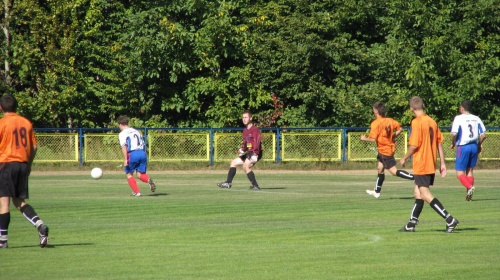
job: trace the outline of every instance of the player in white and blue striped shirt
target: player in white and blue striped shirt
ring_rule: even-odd
[[[148,183],[151,191],[155,193],[156,186],[152,179],[146,174],[147,164],[147,157],[145,151],[145,142],[140,132],[128,125],[128,117],[123,115],[118,118],[118,125],[121,131],[119,134],[119,140],[124,160],[124,171],[127,177],[127,182],[133,191],[132,196],[141,196],[140,190],[134,177],[133,176],[134,171],[136,172],[139,179],[143,182]]]
[[[475,191],[474,182],[473,170],[476,165],[479,153],[481,152],[481,145],[486,137],[486,129],[482,121],[478,116],[471,114],[472,104],[470,100],[466,100],[462,102],[459,110],[461,114],[455,117],[452,125],[451,134],[451,149],[457,148],[456,153],[455,169],[458,179],[467,190],[466,198],[467,202],[471,200],[474,192]]]

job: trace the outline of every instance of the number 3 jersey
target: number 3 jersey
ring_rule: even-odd
[[[15,113],[7,113],[4,117],[0,119],[0,162],[4,163],[7,162],[28,162],[31,156],[32,148],[36,146],[36,140],[31,122],[25,118]]]
[[[144,150],[144,141],[142,136],[139,131],[131,127],[127,127],[120,132],[119,137],[120,146],[122,147],[126,145],[127,146],[127,150],[129,153],[136,150]]]
[[[486,132],[485,126],[484,125],[480,118],[472,114],[465,113],[455,117],[452,126],[451,133],[456,134],[456,145],[458,146],[465,145],[473,143],[477,143],[480,135]]]

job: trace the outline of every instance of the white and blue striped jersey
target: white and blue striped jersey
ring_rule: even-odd
[[[451,133],[456,135],[456,146],[466,145],[472,143],[478,143],[479,136],[485,133],[486,129],[482,121],[479,117],[469,113],[465,113],[455,117],[452,126]]]
[[[120,146],[122,147],[127,144],[127,151],[130,152],[137,150],[144,150],[145,145],[144,140],[140,132],[135,129],[131,127],[127,127],[120,132],[119,137]]]

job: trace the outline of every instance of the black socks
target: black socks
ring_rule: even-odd
[[[380,193],[383,183],[385,179],[385,174],[378,174],[378,175],[375,188],[375,192]]]
[[[20,210],[25,217],[35,226],[39,226],[38,225],[37,223],[40,219],[35,211],[30,205],[27,204],[20,208]]]
[[[251,172],[247,173],[247,176],[250,181],[252,184],[252,186],[258,186],[257,182],[255,178],[255,176],[252,170]]]
[[[8,229],[10,222],[10,212],[6,212],[8,213],[0,214],[0,238],[3,236],[7,236],[8,234]],[[2,240],[0,240],[0,241],[4,241]]]
[[[227,177],[227,178],[226,182],[231,183],[232,183],[232,181],[236,173],[236,167],[231,167],[229,170]]]
[[[413,174],[411,174],[404,170],[397,170],[396,175],[396,176],[406,179],[413,180],[414,178]]]

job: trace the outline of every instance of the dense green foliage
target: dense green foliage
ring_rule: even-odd
[[[487,126],[500,126],[500,0],[468,0],[464,1],[440,0],[385,0],[363,1],[347,0],[307,1],[301,0],[247,1],[174,0],[170,1],[103,0],[3,1],[12,4],[10,17],[2,17],[2,24],[9,23],[11,57],[6,51],[7,45],[3,37],[0,58],[11,63],[10,77],[0,81],[0,89],[16,95],[21,102],[21,113],[33,120],[37,127],[99,127],[114,126],[114,119],[121,113],[133,117],[135,126],[213,127],[238,126],[242,109],[254,110],[259,125],[265,127],[282,126],[367,126],[372,118],[371,105],[378,100],[386,102],[391,116],[408,126],[411,116],[407,109],[409,97],[416,95],[423,97],[428,113],[437,119],[442,126],[450,126],[462,99],[472,99],[475,107],[473,112],[481,117]]]

